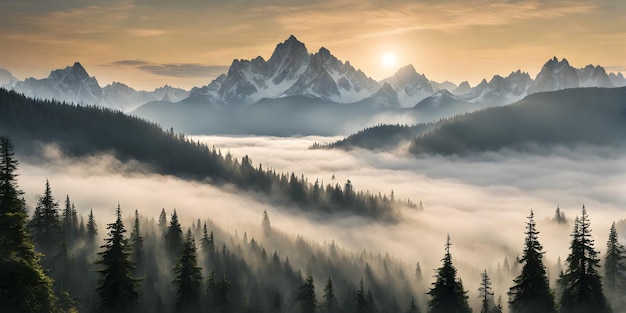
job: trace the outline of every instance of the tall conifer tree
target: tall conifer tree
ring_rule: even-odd
[[[509,290],[511,313],[549,313],[556,312],[553,294],[550,288],[545,266],[543,262],[543,248],[538,239],[539,232],[536,228],[533,211],[531,210],[526,226],[526,233],[523,255],[519,262],[524,264],[520,275],[514,279],[514,285]]]
[[[180,257],[177,260],[174,269],[176,276],[174,282],[177,287],[176,312],[196,312],[200,309],[201,299],[201,292],[202,278],[201,269],[198,265],[197,256],[197,252],[194,239],[190,229],[187,232]]]
[[[14,158],[13,145],[7,137],[0,137],[0,295],[1,311],[6,312],[50,312],[55,310],[55,297],[52,287],[52,281],[44,272],[39,262],[39,258],[35,252],[32,240],[26,226],[27,216],[24,199],[20,197],[24,194],[19,190],[16,182],[18,161]]]
[[[443,264],[437,271],[436,280],[428,293],[431,297],[429,303],[430,313],[471,313],[472,311],[469,306],[467,293],[464,289],[461,281],[456,277],[457,271],[452,262],[452,257],[450,251],[451,244],[449,234],[445,246],[445,254],[442,260]]]
[[[298,301],[300,308],[300,312],[305,313],[312,313],[316,312],[317,306],[317,302],[315,290],[314,282],[313,278],[311,274],[309,274],[306,279],[303,285],[300,286],[296,299]]]
[[[108,236],[105,240],[105,244],[101,248],[105,250],[99,253],[101,258],[97,263],[103,267],[98,271],[101,276],[100,284],[97,290],[101,298],[100,311],[105,312],[134,312],[139,298],[139,291],[140,280],[133,277],[133,273],[135,266],[131,259],[131,249],[127,240],[124,236],[126,230],[123,224],[121,210],[119,203],[116,212],[116,222],[106,225],[109,232]]]
[[[607,295],[610,295],[614,307],[626,307],[626,253],[623,245],[618,242],[618,235],[614,222],[611,227],[607,244],[607,250],[604,265],[605,273],[604,280],[607,291]]]
[[[560,303],[560,312],[565,313],[609,313],[611,310],[604,294],[601,279],[598,272],[599,264],[600,260],[598,256],[599,252],[595,250],[594,241],[591,236],[590,220],[585,206],[583,206],[581,218],[576,220],[573,232],[569,255],[566,261],[567,264],[566,271],[560,278],[559,283],[562,287],[563,293]]]

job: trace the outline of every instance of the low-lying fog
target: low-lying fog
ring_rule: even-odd
[[[525,223],[531,207],[535,213],[537,224],[548,263],[567,257],[573,218],[578,215],[583,204],[588,208],[596,246],[603,253],[611,222],[626,218],[626,153],[626,149],[559,148],[540,156],[522,155],[514,152],[481,154],[466,158],[454,157],[411,158],[406,156],[357,150],[350,152],[306,149],[314,142],[330,142],[339,138],[319,137],[287,138],[263,137],[226,137],[204,136],[194,138],[239,157],[249,155],[255,165],[304,175],[312,182],[318,179],[324,183],[343,184],[350,178],[356,189],[388,193],[394,191],[396,198],[409,198],[416,203],[423,202],[424,211],[405,209],[402,223],[394,225],[371,223],[359,218],[316,220],[265,203],[259,204],[252,196],[200,183],[184,181],[176,178],[146,174],[126,174],[123,169],[138,165],[124,164],[106,156],[80,160],[66,160],[51,148],[47,149],[49,164],[45,165],[21,163],[19,182],[31,211],[43,190],[46,178],[50,180],[54,196],[62,203],[68,193],[85,219],[91,207],[99,222],[101,235],[105,233],[103,221],[112,222],[115,206],[120,202],[124,215],[130,216],[136,208],[143,215],[157,219],[162,207],[169,213],[176,207],[184,227],[188,227],[197,218],[210,218],[226,229],[244,231],[260,224],[263,209],[268,209],[274,227],[321,243],[335,241],[345,248],[357,251],[364,249],[382,253],[388,252],[402,259],[411,269],[418,260],[427,278],[431,270],[440,266],[446,234],[450,234],[453,246],[452,253],[461,275],[471,298],[475,297],[480,271],[485,268],[493,272],[506,256],[511,263],[522,250]],[[570,225],[559,225],[550,221],[558,204],[570,220]],[[620,235],[623,243],[625,229],[621,229]],[[499,289],[495,292],[502,295],[506,290]]]

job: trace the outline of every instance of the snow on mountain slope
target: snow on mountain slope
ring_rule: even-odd
[[[427,79],[425,75],[417,73],[413,65],[408,65],[401,68],[392,76],[382,81],[391,85],[398,95],[399,105],[402,107],[412,107],[419,102],[435,93],[438,89],[434,88],[429,79]]]
[[[166,99],[170,101],[179,101],[189,96],[189,92],[179,88],[175,88],[167,85],[151,92],[145,91],[138,91],[122,83],[115,82],[102,88],[95,77],[89,75],[81,63],[77,62],[71,66],[61,69],[53,70],[47,78],[40,79],[30,78],[15,83],[11,88],[30,97],[55,100],[80,104],[96,105],[124,111],[131,111],[147,102]]]

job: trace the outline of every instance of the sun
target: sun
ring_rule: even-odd
[[[381,56],[381,64],[383,67],[390,68],[395,67],[397,63],[397,58],[395,54],[391,53],[386,53]]]

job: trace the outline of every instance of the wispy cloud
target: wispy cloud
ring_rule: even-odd
[[[228,66],[216,65],[206,65],[194,63],[172,63],[162,64],[154,63],[138,59],[133,60],[121,60],[113,62],[109,65],[114,66],[121,66],[134,67],[143,71],[156,75],[174,77],[212,77],[224,73],[228,70]]]

